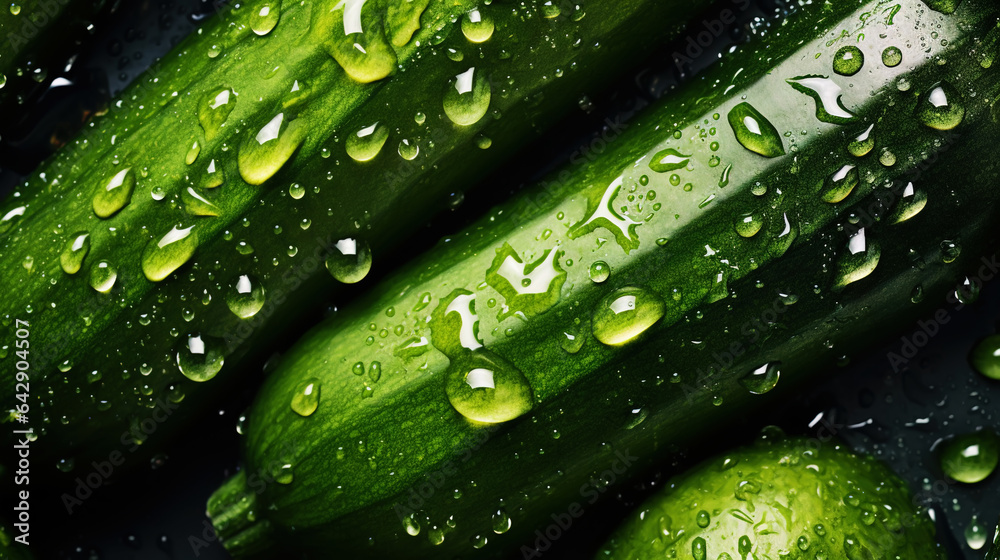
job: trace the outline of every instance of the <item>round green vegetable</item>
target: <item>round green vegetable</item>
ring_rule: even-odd
[[[801,438],[773,440],[769,438],[720,457],[711,459],[674,479],[619,528],[598,554],[599,558],[642,559],[646,558],[745,559],[781,558],[785,560],[823,558],[849,559],[902,558],[913,560],[943,559],[944,555],[935,543],[933,522],[914,505],[906,485],[878,460],[853,454],[839,444]]]

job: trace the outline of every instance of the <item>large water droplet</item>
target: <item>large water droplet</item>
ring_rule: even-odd
[[[217,164],[215,159],[212,159],[209,163],[201,179],[200,184],[201,188],[206,189],[212,189],[222,185],[225,181],[225,175],[220,165]]]
[[[903,190],[901,197],[889,216],[890,223],[900,223],[908,220],[920,213],[927,203],[927,194],[922,190],[916,188],[911,181]]]
[[[847,249],[838,259],[838,275],[833,289],[839,289],[868,276],[875,270],[881,255],[880,247],[878,243],[867,238],[866,231],[862,228],[849,238]]]
[[[190,214],[196,216],[205,216],[212,217],[219,216],[221,210],[203,194],[193,187],[189,186],[184,189],[181,197],[186,211]]]
[[[856,166],[852,165],[845,165],[836,172],[827,177],[822,188],[821,198],[824,202],[833,203],[839,203],[848,197],[858,185],[860,181],[860,175]]]
[[[897,47],[891,46],[884,49],[882,53],[882,61],[885,66],[890,68],[898,66],[902,61],[903,56],[901,50]]]
[[[68,274],[76,274],[82,266],[84,260],[90,249],[89,232],[79,232],[72,235],[66,243],[60,256],[60,265],[64,272]]]
[[[592,281],[596,283],[602,283],[608,279],[610,275],[610,267],[605,261],[595,261],[591,266],[589,270],[589,275]]]
[[[96,291],[102,293],[108,293],[113,287],[117,279],[117,270],[109,261],[103,260],[97,263],[90,269],[89,282],[90,286]]]
[[[238,165],[240,174],[247,183],[254,185],[260,185],[277,173],[292,156],[307,136],[307,128],[300,119],[288,121],[283,113],[279,113],[253,135],[245,139],[239,150]]]
[[[627,287],[615,291],[603,299],[598,305],[593,317],[592,326],[595,337],[604,344],[614,346],[625,344],[635,339],[661,319],[665,312],[665,303],[656,295],[642,288],[634,287]]]
[[[420,20],[421,16],[429,4],[429,0],[411,0],[406,2],[390,2],[386,8],[386,31],[390,38],[392,44],[396,47],[402,47],[410,41],[414,33],[420,29]]]
[[[474,68],[470,68],[448,82],[444,93],[443,106],[445,112],[449,119],[456,124],[464,126],[472,125],[480,121],[487,112],[491,99],[491,86],[486,78]]]
[[[834,71],[838,74],[846,76],[852,76],[858,73],[862,68],[864,64],[864,54],[858,47],[852,46],[846,46],[836,51],[838,52],[834,55],[833,66]]]
[[[843,105],[841,100],[842,88],[831,79],[820,76],[803,76],[787,80],[793,88],[812,97],[816,104],[816,118],[823,122],[838,124],[845,124],[851,121],[854,117]]]
[[[848,144],[848,151],[856,157],[862,157],[871,152],[875,145],[875,138],[873,131],[875,125],[872,124]]]
[[[179,224],[175,226],[168,232],[158,239],[154,239],[149,242],[143,252],[141,259],[141,263],[144,275],[151,281],[158,282],[166,278],[178,268],[187,262],[193,254],[198,245],[198,237],[193,225],[186,228]]]
[[[777,386],[780,378],[781,362],[770,362],[755,369],[739,381],[750,393],[757,395],[768,393]]]
[[[769,158],[777,157],[785,154],[781,137],[777,130],[764,116],[748,103],[744,102],[735,106],[728,114],[728,121],[738,141],[748,150]]]
[[[336,4],[332,11],[318,10],[319,23],[313,25],[315,29],[320,29],[329,34],[324,44],[328,52],[353,80],[363,83],[369,83],[386,77],[395,69],[397,61],[396,55],[386,36],[380,12],[380,4],[371,2],[369,9],[365,9],[366,0],[345,0]]]
[[[263,306],[266,300],[265,288],[257,279],[249,275],[240,275],[232,285],[226,297],[227,307],[237,316],[244,319],[252,317],[258,313]]]
[[[261,36],[269,34],[275,27],[278,23],[280,18],[280,2],[267,2],[258,8],[256,7],[252,8],[254,11],[251,16],[250,26],[256,35]]]
[[[917,107],[917,117],[925,125],[936,130],[947,131],[955,128],[963,121],[965,114],[964,104],[958,92],[947,82],[938,82],[920,97]]]
[[[177,366],[183,375],[195,382],[204,382],[210,380],[220,371],[224,364],[224,354],[222,350],[222,345],[218,340],[198,334],[188,336],[182,344],[176,355]]]
[[[966,541],[970,548],[974,550],[980,550],[986,545],[988,534],[987,528],[980,522],[976,516],[973,516],[967,528],[965,529],[964,534]]]
[[[970,484],[978,483],[985,479],[996,470],[1000,456],[1000,438],[992,431],[988,429],[972,433],[961,435],[947,441],[942,446],[940,452],[941,468],[946,475],[959,482]]]
[[[663,150],[654,155],[648,166],[654,171],[662,173],[684,168],[689,164],[691,155],[685,155],[673,148]]]
[[[366,162],[375,158],[380,152],[386,142],[389,135],[389,128],[377,122],[369,126],[363,128],[347,137],[345,144],[346,151],[351,158],[358,162]]]
[[[320,397],[320,383],[318,379],[310,378],[299,383],[292,396],[291,403],[292,410],[301,416],[307,417],[313,414],[318,408]]]
[[[1000,380],[1000,335],[991,335],[979,342],[974,348],[970,356],[970,361],[972,365],[978,372],[987,377],[993,379]]]
[[[533,393],[529,382],[522,372],[511,364],[485,351],[469,353],[454,359],[446,377],[446,391],[449,401],[456,410],[465,417],[476,422],[491,423],[502,423],[519,417],[530,410],[533,405]]]
[[[335,279],[346,284],[351,284],[359,282],[367,276],[372,264],[372,256],[367,242],[354,238],[346,238],[338,241],[331,249],[325,263],[328,270]]]
[[[99,186],[95,193],[92,203],[94,213],[101,218],[109,218],[120,210],[130,202],[135,187],[135,176],[129,167],[116,173],[106,184]]]
[[[738,235],[744,238],[753,238],[762,228],[764,222],[759,212],[753,212],[742,215],[738,218],[735,224],[735,229]]]
[[[482,43],[488,40],[492,37],[495,27],[493,20],[488,15],[484,14],[478,9],[474,9],[463,16],[461,26],[462,31],[467,40],[473,43]]]
[[[198,114],[199,122],[205,133],[206,140],[212,140],[226,121],[235,107],[236,97],[232,89],[227,87],[223,87],[212,91],[202,97],[198,106]]]
[[[13,228],[14,226],[24,214],[26,210],[26,206],[19,206],[7,212],[0,220],[0,233],[5,233]]]

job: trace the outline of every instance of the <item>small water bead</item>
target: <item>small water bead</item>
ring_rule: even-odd
[[[330,253],[325,262],[327,269],[336,280],[346,284],[351,284],[359,282],[367,276],[372,264],[372,256],[367,241],[353,238],[345,238],[340,240],[330,249]]]
[[[491,85],[482,72],[473,67],[458,75],[448,82],[443,98],[443,108],[445,113],[452,122],[461,126],[470,126],[480,121],[487,113],[492,97]]]
[[[522,416],[532,408],[534,400],[532,388],[529,382],[522,372],[511,364],[500,358],[484,351],[469,353],[453,360],[445,379],[445,391],[453,408],[464,417],[476,422],[489,423],[502,423]]]
[[[963,120],[966,112],[964,104],[958,92],[948,82],[940,82],[932,86],[919,98],[917,108],[917,118],[925,125],[933,129],[943,131],[951,130],[958,126]]]
[[[414,117],[414,121],[415,121],[417,125],[423,125],[426,120],[426,116],[425,114],[421,112],[417,112]]]
[[[473,43],[482,43],[488,41],[494,33],[495,25],[491,17],[477,9],[474,9],[463,16],[461,24],[462,31],[467,40]]]
[[[492,515],[492,525],[493,531],[497,534],[502,534],[507,532],[512,526],[512,521],[504,508],[500,508]]]
[[[710,524],[711,518],[709,512],[705,510],[702,510],[697,513],[696,517],[696,521],[697,525],[701,528],[706,528]]]
[[[845,76],[852,76],[858,73],[862,68],[864,64],[864,54],[858,47],[852,46],[847,46],[838,50],[834,57],[833,68],[836,73]]]
[[[882,55],[882,61],[885,66],[890,68],[898,66],[902,61],[903,56],[901,51],[898,47],[890,46],[883,50]]]
[[[96,291],[102,293],[108,293],[115,285],[117,278],[117,270],[108,260],[101,260],[90,269],[89,282],[90,286]]]
[[[399,155],[405,160],[410,161],[416,158],[419,154],[419,146],[414,142],[408,139],[401,140],[397,150]]]
[[[292,469],[292,465],[288,463],[276,463],[273,468],[271,474],[275,481],[280,484],[287,485],[292,483],[294,479]]]
[[[255,278],[249,275],[239,275],[231,287],[226,298],[227,305],[233,314],[243,319],[247,319],[256,315],[264,305],[266,299],[265,290],[262,284]]]
[[[654,294],[642,288],[634,287],[627,287],[612,292],[599,303],[593,317],[592,324],[593,333],[598,340],[607,345],[616,346],[625,344],[637,338],[662,318],[665,312],[665,303]]]
[[[942,471],[948,476],[956,481],[968,484],[973,484],[983,481],[995,471],[1000,457],[1000,439],[992,430],[983,430],[973,433],[960,435],[943,443],[940,452],[940,463]]]
[[[19,4],[15,3],[11,3],[9,9],[10,13],[15,16],[19,15],[21,11],[21,7]],[[2,84],[0,84],[0,87],[2,87]]]
[[[475,139],[475,142],[478,148],[482,150],[488,150],[492,145],[492,139],[482,134],[478,134]]]
[[[305,194],[306,190],[301,184],[297,183],[292,183],[289,187],[288,193],[293,199],[298,200],[302,198]]]
[[[971,549],[976,550],[982,549],[987,544],[988,530],[978,519],[977,516],[973,516],[968,526],[964,532],[966,542]]]
[[[90,236],[89,232],[77,232],[68,239],[60,256],[60,265],[63,271],[68,274],[75,274],[81,269],[83,262],[90,250]]]
[[[346,151],[351,158],[358,162],[365,162],[370,161],[376,157],[381,151],[389,136],[389,131],[388,127],[377,122],[369,126],[363,128],[353,134],[348,135],[345,145]]]
[[[952,263],[961,255],[961,245],[955,241],[951,240],[944,240],[939,244],[942,260],[945,263]]]
[[[776,387],[780,379],[781,362],[770,362],[759,367],[752,371],[746,376],[740,380],[741,385],[751,393],[757,395],[768,393]]]
[[[176,355],[176,363],[182,374],[193,381],[204,382],[214,378],[224,365],[224,353],[218,340],[196,334],[188,337],[182,344]]]
[[[608,279],[610,275],[610,267],[605,261],[595,261],[591,266],[589,270],[589,274],[592,281],[596,283],[602,283]]]
[[[320,397],[320,383],[318,379],[310,378],[299,383],[293,394],[290,405],[293,411],[303,417],[307,417],[313,414],[318,408]]]

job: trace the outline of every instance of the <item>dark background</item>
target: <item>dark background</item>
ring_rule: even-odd
[[[948,484],[933,450],[942,438],[988,426],[996,430],[1000,385],[972,371],[966,357],[976,341],[997,331],[1000,308],[1000,286],[986,285],[976,303],[957,312],[937,295],[952,318],[903,372],[893,372],[886,353],[900,349],[899,336],[915,333],[916,324],[892,336],[884,346],[815,375],[822,382],[779,409],[738,419],[702,448],[689,450],[682,462],[690,463],[752,438],[761,427],[776,423],[789,433],[816,436],[819,426],[808,426],[821,412],[849,445],[887,461],[937,515],[940,535],[954,560],[982,559],[986,550],[972,551],[963,535],[976,515],[990,537],[1000,512],[1000,474],[976,485]],[[249,404],[262,371],[245,372],[246,383],[221,408],[207,412],[190,431],[145,465],[103,487],[70,517],[56,500],[43,506],[56,512],[39,520],[55,538],[38,543],[35,553],[42,558],[163,559],[220,559],[229,557],[216,541],[197,549],[191,543],[211,536],[204,513],[206,497],[237,467],[239,437],[234,426]],[[0,194],[5,194],[46,155],[55,115],[61,134],[69,135],[83,113],[106,107],[110,99],[216,10],[211,1],[179,0],[164,2],[135,1],[112,5],[96,20],[92,39],[79,47],[69,72],[52,72],[15,115],[5,115],[0,125]],[[408,254],[416,254],[475,218],[498,201],[566,161],[576,147],[588,143],[607,117],[629,116],[640,106],[674,88],[744,38],[751,26],[771,26],[785,9],[783,2],[763,0],[702,56],[682,73],[673,63],[669,54],[684,48],[683,44],[662,46],[604,91],[593,91],[570,116],[521,153],[518,168],[504,167],[504,172],[465,196],[463,205],[445,220],[432,221],[409,243]],[[551,558],[589,556],[620,520],[671,473],[660,471],[641,474],[635,482],[607,494],[600,509],[590,512],[544,555]],[[60,76],[74,84],[46,91],[46,86]],[[278,349],[289,346],[303,331],[295,331],[276,344]],[[337,302],[326,302],[310,319],[317,320]],[[56,465],[32,465],[37,469],[56,469]]]

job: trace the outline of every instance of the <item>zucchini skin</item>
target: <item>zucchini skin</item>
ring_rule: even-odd
[[[636,473],[751,408],[780,402],[777,396],[870,342],[875,333],[897,330],[940,301],[930,296],[911,304],[914,287],[934,296],[952,287],[993,243],[997,213],[997,164],[986,157],[997,130],[991,103],[1000,92],[997,74],[968,53],[998,22],[995,5],[967,0],[954,15],[937,14],[918,1],[873,2],[804,5],[763,44],[742,50],[637,121],[597,162],[573,168],[495,211],[378,287],[372,295],[316,328],[285,355],[250,407],[244,446],[246,468],[212,496],[207,509],[223,542],[237,558],[289,541],[320,556],[332,549],[362,556],[437,557],[530,553],[535,534],[553,522],[549,515],[599,492],[588,482],[628,453]],[[532,411],[515,420],[487,427],[469,421],[451,406],[446,390],[450,361],[480,343],[491,358],[521,371],[533,392]],[[818,122],[815,102],[785,81],[808,73],[827,74],[842,33],[851,38],[864,31],[869,62],[852,78],[837,78],[857,119],[851,128]],[[660,297],[663,316],[635,342],[609,347],[591,336],[596,308],[608,295],[633,286]],[[563,253],[551,281],[561,286],[555,304],[541,296],[505,310],[503,292],[490,283],[497,256],[509,255],[508,248],[537,271],[554,247]],[[661,214],[632,227],[618,214],[619,229],[585,227],[620,177],[625,195],[633,184],[655,191]],[[724,117],[746,101],[781,130],[786,155],[771,159],[740,146]],[[916,119],[919,98],[943,78],[963,92],[964,121],[948,135]],[[931,46],[948,64],[928,64],[923,53],[904,52],[904,65],[887,69],[876,60],[883,47],[911,43],[939,24],[948,46]],[[740,382],[749,372],[775,359],[782,362],[780,387],[765,396],[752,395]],[[875,267],[862,278],[847,238],[860,225],[881,250]],[[475,296],[479,339],[461,339],[477,330],[433,316],[461,297]],[[876,123],[877,144],[900,155],[890,167],[873,151],[857,159],[846,148],[871,123]],[[851,162],[860,168],[858,185],[839,203],[826,202],[826,181]],[[927,209],[896,224],[902,194],[900,180],[911,180],[928,193]],[[307,380],[319,386],[319,407],[306,418],[293,411],[289,401]],[[668,148],[690,157],[693,169],[659,173],[649,170],[651,158],[669,167]],[[735,231],[746,213],[757,213],[764,223],[757,235],[745,238]],[[403,324],[400,336],[366,345],[372,323],[376,329]],[[613,271],[602,284],[592,281],[587,270],[599,260]],[[402,349],[421,336],[435,347],[416,357]],[[941,242],[961,238],[962,251],[943,260]],[[378,381],[351,373],[360,362],[362,374],[374,361],[380,364]],[[564,332],[585,340],[567,354]],[[604,338],[617,344],[624,329],[609,333],[600,325]],[[287,469],[292,475],[288,484],[275,481]],[[729,163],[726,187],[716,186]],[[720,149],[710,149],[713,125]],[[613,202],[634,209],[625,196]]]
[[[709,557],[739,557],[749,550],[755,557],[814,558],[818,554],[833,557],[911,558],[915,560],[944,560],[948,557],[936,543],[934,522],[917,504],[905,482],[873,457],[856,455],[837,441],[822,441],[803,437],[787,438],[772,428],[754,443],[702,462],[673,478],[626,519],[594,558],[633,559],[661,558],[669,551],[707,550]],[[763,526],[768,531],[754,531]]]
[[[265,2],[248,2],[210,21],[125,92],[110,113],[44,165],[0,209],[0,262],[11,272],[0,279],[5,296],[0,307],[5,327],[17,317],[32,322],[32,409],[40,437],[39,460],[73,459],[80,466],[113,453],[151,452],[150,438],[162,439],[209,406],[243,367],[251,367],[273,338],[315,307],[316,296],[337,289],[323,262],[340,239],[357,237],[370,246],[379,267],[379,253],[401,243],[445,204],[449,192],[468,188],[500,159],[571,107],[581,95],[645,46],[677,32],[699,4],[635,0],[595,3],[583,17],[570,12],[553,19],[541,18],[537,6],[483,6],[480,11],[495,22],[491,39],[479,44],[466,39],[462,17],[479,3],[471,1],[364,2],[361,13],[369,59],[358,62],[339,50],[337,1],[284,2],[276,27],[260,37],[253,28]],[[473,123],[467,109],[458,126],[445,112],[445,96],[455,89],[456,77],[475,67],[492,91],[487,113]],[[206,355],[213,364],[225,361],[217,381],[199,384],[180,373],[178,357],[196,336],[210,346]],[[248,318],[231,311],[226,300],[244,274],[264,288],[264,305]],[[390,137],[373,158],[370,149],[347,154],[349,139],[377,122],[387,127]],[[61,254],[78,232],[89,232],[89,251],[80,270],[70,276],[61,267]],[[106,259],[118,273],[107,295],[91,289],[96,266]],[[148,268],[142,259],[171,234],[186,240]],[[115,197],[94,196],[116,180],[135,189],[123,207]],[[420,154],[410,162],[396,152],[403,138],[420,146]],[[13,409],[14,377],[3,375],[4,409]],[[480,134],[493,140],[488,151],[476,145]],[[209,167],[225,178],[213,188]],[[451,60],[447,48],[464,52],[462,61]],[[411,37],[414,11],[421,24]],[[350,76],[335,56],[346,57]],[[143,429],[143,421],[156,422],[155,430]],[[211,107],[232,107],[224,116]],[[277,123],[278,140],[267,137]],[[268,141],[273,148],[254,150]]]

